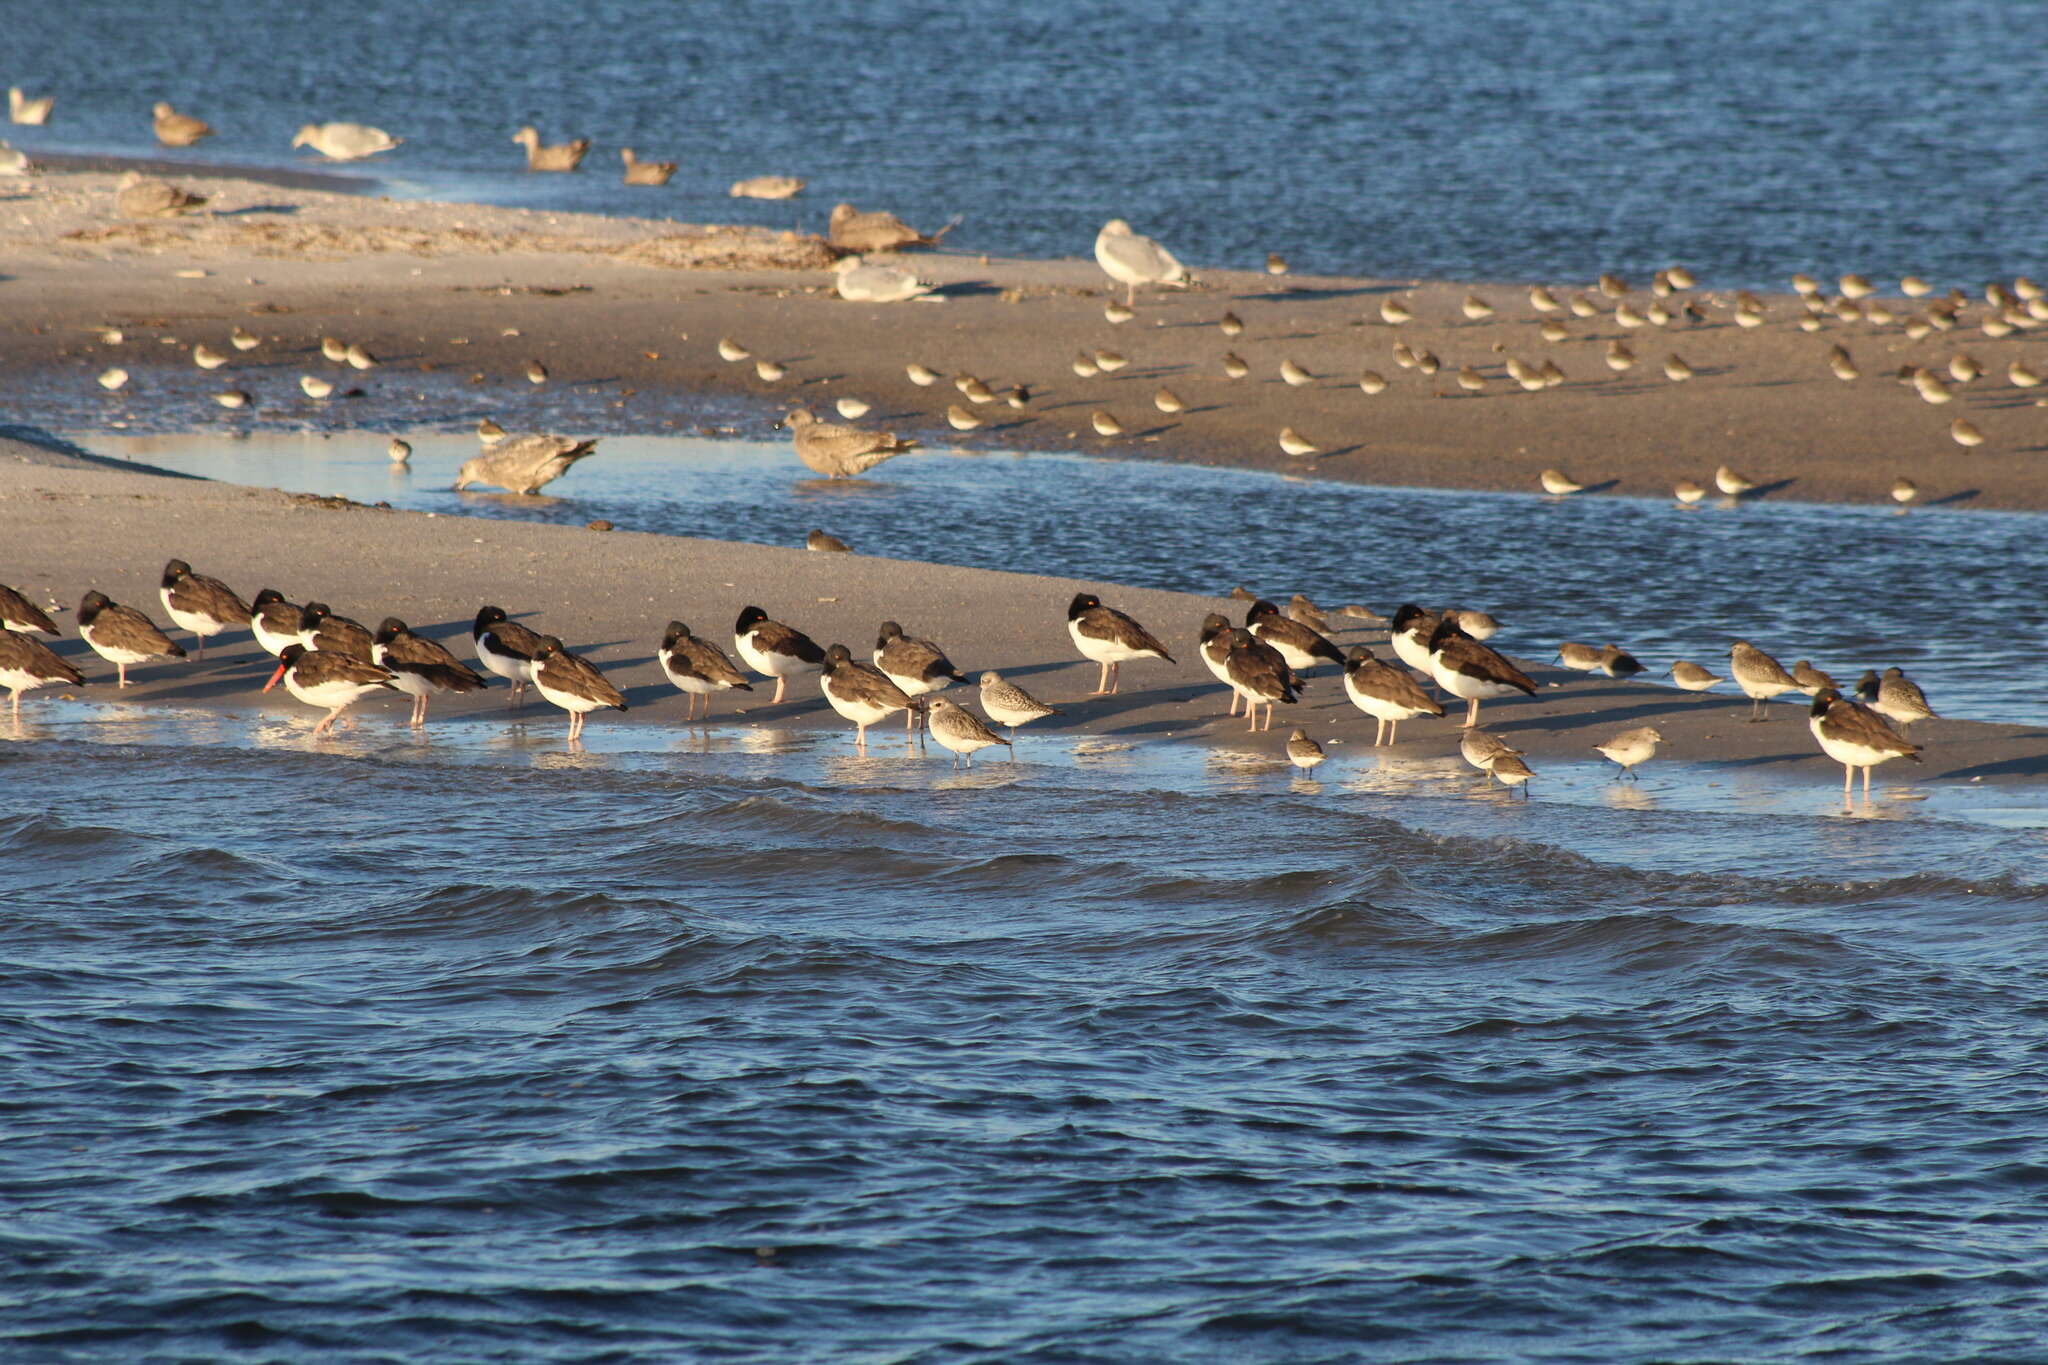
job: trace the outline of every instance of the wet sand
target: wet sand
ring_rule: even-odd
[[[313,721],[317,714],[280,691],[259,694],[272,664],[244,631],[227,634],[200,660],[137,666],[127,691],[116,692],[113,669],[76,638],[71,609],[93,587],[167,624],[156,589],[163,561],[180,556],[248,596],[274,586],[296,602],[317,597],[370,626],[394,614],[470,659],[468,625],[480,605],[494,603],[588,656],[628,695],[631,711],[596,713],[589,725],[681,725],[687,700],[665,681],[651,655],[672,617],[729,649],[731,623],[743,605],[757,604],[824,643],[843,642],[864,659],[883,618],[939,642],[969,677],[993,667],[1066,714],[1038,723],[1028,734],[1082,733],[1118,741],[1192,740],[1278,751],[1289,728],[1300,724],[1348,760],[1370,752],[1373,724],[1348,703],[1334,669],[1318,670],[1301,705],[1280,708],[1272,731],[1249,737],[1243,720],[1223,717],[1228,697],[1195,656],[1194,632],[1210,610],[1241,620],[1243,602],[1076,580],[727,542],[386,510],[270,490],[151,473],[112,461],[0,441],[0,516],[8,530],[0,580],[65,607],[57,649],[84,670],[89,684],[74,694],[92,701],[269,712]],[[1654,723],[1667,738],[1656,764],[1678,762],[1834,786],[1842,771],[1817,752],[1800,706],[1772,704],[1768,723],[1747,724],[1748,702],[1727,692],[1696,696],[1663,686],[1590,679],[1528,658],[1549,644],[1496,637],[1543,686],[1537,697],[1482,704],[1482,724],[1527,750],[1540,775],[1545,762],[1594,760],[1590,746],[1624,728]],[[2048,775],[2048,731],[1944,719],[1914,727],[1925,765],[1888,764],[1877,782],[2035,782]],[[1132,614],[1166,641],[1180,663],[1128,663],[1120,695],[1090,698],[1097,669],[1076,654],[1065,630],[1065,604],[1083,589]],[[780,706],[766,702],[772,687],[713,698],[714,726],[763,723],[850,731],[804,677]],[[505,723],[507,694],[501,684],[482,694],[434,699],[429,725]],[[1451,719],[1407,722],[1394,754],[1425,759],[1456,756],[1456,712]],[[409,700],[395,695],[357,708],[374,725],[402,728]],[[566,715],[534,696],[519,718],[532,727],[566,727]],[[1338,643],[1383,644],[1385,631],[1340,631]],[[28,716],[48,691],[23,702]]]
[[[0,342],[9,383],[94,402],[93,375],[116,363],[134,375],[123,402],[146,406],[153,385],[196,383],[189,347],[245,324],[267,341],[204,382],[249,388],[266,407],[319,365],[317,341],[329,333],[366,344],[388,364],[357,377],[365,396],[323,420],[360,426],[391,420],[383,403],[424,371],[451,376],[510,427],[543,425],[553,394],[603,395],[619,431],[674,425],[710,394],[733,399],[764,422],[784,407],[858,393],[899,430],[974,447],[1065,450],[1287,470],[1307,477],[1414,486],[1532,489],[1540,469],[1559,466],[1596,492],[1661,495],[1681,476],[1708,483],[1717,464],[1733,464],[1772,497],[1884,503],[1895,478],[1915,480],[1925,502],[1991,508],[2048,509],[2048,411],[2007,377],[2014,359],[2048,372],[2048,352],[2027,329],[2000,340],[1983,334],[1981,295],[1963,309],[1959,329],[1910,341],[1901,325],[1836,319],[1809,334],[1793,295],[1765,296],[1762,326],[1737,326],[1734,296],[1702,280],[1696,321],[1625,329],[1591,282],[1550,282],[1561,300],[1582,292],[1603,310],[1591,319],[1562,314],[1566,340],[1544,341],[1526,284],[1377,281],[1205,271],[1196,290],[1146,293],[1133,320],[1113,326],[1102,312],[1114,289],[1090,259],[1027,261],[920,252],[902,260],[945,287],[946,303],[848,304],[834,295],[821,243],[804,233],[701,229],[665,222],[382,199],[246,180],[179,177],[213,200],[208,214],[171,223],[114,221],[111,174],[50,173],[0,190]],[[943,422],[953,386],[914,387],[903,372],[909,361],[1033,391],[1029,408],[981,407],[989,426],[963,435]],[[1958,352],[1980,363],[1984,375],[1931,405],[1895,377],[1903,364],[1945,369]],[[723,335],[788,368],[774,384],[716,355]],[[1529,393],[1504,375],[1508,359],[1556,362],[1566,381]],[[1124,353],[1127,367],[1083,380],[1069,368],[1076,351]],[[1396,342],[1440,358],[1434,377],[1395,364]],[[1287,457],[1276,442],[1284,425],[1318,443],[1320,456]],[[1391,294],[1408,301],[1417,319],[1396,328],[1380,320],[1379,302]],[[822,231],[828,203],[798,199],[791,217]],[[1827,366],[1835,345],[1852,354],[1860,377],[1844,383]],[[1965,450],[1948,433],[1959,417],[1983,430],[1985,444]],[[1128,434],[1099,438],[1089,420],[1098,408],[1114,413]],[[1479,293],[1497,312],[1476,323],[1462,314],[1467,293]],[[1603,358],[1617,340],[1638,358],[1620,375]],[[1317,377],[1299,388],[1278,379],[1287,358]],[[1226,351],[1243,357],[1251,372],[1233,382],[1220,369]],[[1645,279],[1624,302],[1640,313],[1654,304]],[[1152,400],[1166,386],[1186,409],[1169,417]],[[1215,324],[1228,311],[1243,319],[1244,334],[1226,338]],[[522,378],[531,359],[553,376],[541,390]],[[1682,383],[1663,376],[1674,353],[1693,369]],[[1890,298],[1898,318],[1925,313],[1924,302]],[[1357,380],[1369,368],[1389,383],[1369,397]],[[1467,393],[1455,376],[1471,366],[1484,387]],[[107,324],[126,334],[118,346],[97,338]]]

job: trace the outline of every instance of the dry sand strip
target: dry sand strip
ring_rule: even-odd
[[[855,304],[838,299],[825,263],[823,202],[791,201],[792,233],[391,199],[224,178],[180,178],[213,201],[198,217],[125,223],[112,216],[113,175],[83,171],[32,178],[0,206],[0,351],[12,382],[93,397],[93,376],[113,364],[132,372],[129,402],[145,402],[154,378],[244,324],[267,340],[214,378],[287,390],[323,335],[338,335],[393,359],[347,414],[355,425],[379,422],[379,385],[396,391],[406,368],[455,373],[510,426],[537,427],[549,395],[521,378],[530,360],[546,365],[555,393],[577,384],[612,395],[623,431],[656,405],[710,393],[754,399],[762,413],[857,394],[895,428],[974,446],[1081,451],[1284,470],[1310,477],[1394,485],[1528,490],[1552,466],[1593,490],[1656,496],[1731,464],[1774,497],[1884,504],[1898,478],[1912,479],[1927,504],[2048,510],[2048,412],[2025,381],[2048,373],[2048,324],[1972,290],[1951,331],[1931,327],[1934,299],[1903,299],[1887,281],[1852,320],[1827,307],[1809,332],[1796,295],[1762,295],[1755,310],[1717,282],[1659,300],[1642,279],[1619,301],[1584,282],[1550,282],[1560,310],[1540,313],[1527,285],[1316,278],[1199,269],[1198,289],[1147,293],[1121,326],[1104,318],[1111,284],[1091,260],[1026,261],[923,252],[901,261],[946,287],[946,303]],[[1029,407],[981,406],[982,428],[958,434],[945,423],[954,385],[914,386],[905,375],[911,361],[1033,393]],[[727,335],[788,372],[772,382],[716,353]],[[1073,361],[1107,349],[1129,364],[1082,378]],[[1563,382],[1531,391],[1515,378],[1554,362]],[[1281,453],[1284,426],[1319,447],[1311,457]],[[1400,365],[1395,348],[1435,358],[1434,374]],[[1929,370],[1938,387],[1899,382],[1902,366]],[[1095,411],[1114,415],[1124,434],[1097,436]],[[1965,448],[1950,431],[1968,421],[1984,440]],[[1390,325],[1380,310],[1392,298],[1414,319]],[[1227,353],[1245,361],[1244,378],[1225,377]],[[1218,329],[1226,312],[1243,320],[1235,337]],[[1376,395],[1360,388],[1368,370],[1386,383]],[[1618,346],[1634,359],[1625,371],[1609,365]],[[1663,327],[1642,320],[1662,306],[1673,314]],[[1281,381],[1288,360],[1306,383]],[[1492,314],[1468,317],[1472,295]]]
[[[739,609],[755,603],[823,643],[843,642],[864,659],[885,617],[941,644],[969,677],[993,667],[1062,711],[1032,732],[1269,747],[1275,753],[1294,724],[1356,756],[1369,751],[1373,724],[1346,701],[1334,669],[1319,670],[1302,705],[1281,708],[1272,731],[1249,737],[1243,719],[1224,719],[1227,694],[1195,656],[1194,635],[1207,612],[1241,613],[1242,602],[1059,578],[688,538],[384,510],[271,490],[177,477],[0,441],[0,581],[71,608],[93,587],[166,623],[156,589],[163,562],[177,556],[250,596],[269,586],[300,602],[316,597],[371,627],[393,614],[469,659],[468,623],[491,602],[592,658],[626,694],[633,710],[600,713],[592,724],[680,725],[686,699],[666,682],[651,656],[671,618],[726,646]],[[1596,680],[1523,660],[1543,689],[1535,699],[1484,703],[1481,722],[1526,750],[1539,772],[1546,760],[1594,761],[1590,746],[1624,728],[1654,723],[1667,738],[1658,760],[1757,770],[1788,780],[1837,785],[1842,770],[1819,755],[1798,707],[1774,704],[1767,724],[1743,724],[1749,703],[1731,695],[1696,697],[1670,688]],[[117,695],[111,667],[86,650],[67,611],[57,649],[86,673],[85,699],[300,715],[310,727],[315,714],[281,692],[258,694],[272,663],[245,634],[223,635],[204,661],[168,661],[132,669],[133,686]],[[2048,776],[2048,730],[1940,719],[1913,729],[1928,751],[1914,781],[2028,782]],[[1166,641],[1180,662],[1125,664],[1121,695],[1089,698],[1097,668],[1078,657],[1065,630],[1065,604],[1083,589],[1132,614]],[[819,698],[814,679],[796,679],[784,705],[767,705],[768,688],[714,698],[715,722],[849,729]],[[1455,759],[1456,720],[1408,722],[1395,752],[1408,758]],[[507,693],[436,698],[429,724],[503,719]],[[566,724],[564,714],[532,697],[522,718],[533,725]],[[382,708],[365,702],[361,713],[401,726],[403,697]]]

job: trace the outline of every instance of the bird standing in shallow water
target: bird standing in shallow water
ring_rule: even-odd
[[[1845,806],[1850,802],[1852,777],[1857,769],[1863,770],[1863,795],[1868,801],[1871,773],[1874,766],[1900,756],[1919,763],[1920,746],[1905,741],[1876,713],[1844,698],[1834,688],[1825,688],[1815,695],[1809,715],[1809,728],[1825,754],[1845,767],[1843,795]]]
[[[861,428],[820,422],[808,409],[794,409],[786,415],[781,424],[792,432],[794,446],[799,459],[809,468],[830,478],[852,478],[892,458],[918,448],[920,443],[914,440],[899,439],[893,432],[876,432]]]

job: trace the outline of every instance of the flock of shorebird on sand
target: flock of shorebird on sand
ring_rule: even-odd
[[[627,697],[591,661],[486,604],[470,625],[477,670],[394,616],[373,630],[315,601],[297,605],[269,587],[247,601],[226,584],[174,558],[165,565],[158,595],[173,625],[194,635],[201,658],[208,639],[243,628],[277,661],[264,692],[282,682],[292,696],[325,712],[312,733],[324,736],[355,702],[384,690],[412,697],[411,726],[423,728],[431,695],[483,690],[489,673],[509,682],[515,709],[529,685],[570,716],[568,739],[576,745],[590,711],[628,708]],[[1535,776],[1521,751],[1478,725],[1481,701],[1538,692],[1537,682],[1486,642],[1499,626],[1486,612],[1405,604],[1388,620],[1359,605],[1340,608],[1339,614],[1388,628],[1392,661],[1361,645],[1339,650],[1323,610],[1298,593],[1286,609],[1239,589],[1251,602],[1241,628],[1212,613],[1201,623],[1195,650],[1255,730],[1270,729],[1274,706],[1298,702],[1308,672],[1328,663],[1339,668],[1348,700],[1377,723],[1374,745],[1392,744],[1402,721],[1447,714],[1421,679],[1468,705],[1459,748],[1468,763],[1512,790]],[[901,711],[907,737],[927,733],[959,761],[986,747],[1012,744],[986,722],[1010,729],[1059,713],[992,670],[978,675],[978,699],[987,722],[940,693],[967,679],[939,645],[883,621],[868,663],[748,605],[733,624],[733,651],[752,673],[776,681],[770,704],[781,704],[791,677],[816,673],[826,703],[856,727],[856,744],[865,750],[867,729]],[[1935,716],[1920,689],[1897,668],[1867,672],[1857,688],[1869,706],[1845,698],[1833,679],[1801,660],[1791,671],[1744,640],[1731,648],[1728,674],[1754,703],[1750,720],[1762,720],[1764,701],[1792,690],[1811,696],[1810,729],[1824,754],[1845,766],[1844,799],[1859,768],[1867,799],[1872,768],[1897,757],[1918,761],[1919,748],[1893,729]],[[0,585],[0,686],[10,690],[17,719],[23,691],[84,683],[81,670],[35,637],[61,634],[50,613],[10,586]],[[1166,644],[1130,616],[1080,592],[1067,605],[1067,629],[1077,652],[1100,667],[1094,697],[1118,692],[1121,664],[1146,660],[1176,663]],[[83,643],[117,668],[117,686],[127,687],[127,668],[187,654],[147,613],[94,590],[86,592],[74,616]],[[689,698],[687,722],[708,718],[713,693],[754,687],[724,648],[672,620],[654,654],[665,677]],[[1644,670],[1625,650],[1566,642],[1557,655],[1571,669],[1625,679]],[[1593,747],[1627,776],[1656,753],[1662,734],[1644,725],[1621,732]],[[1283,745],[1290,763],[1308,771],[1326,759],[1322,746],[1297,727]],[[1680,688],[1708,691],[1724,679],[1688,660],[1670,670]]]

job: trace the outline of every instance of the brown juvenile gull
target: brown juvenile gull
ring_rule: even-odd
[[[176,111],[168,102],[157,102],[153,107],[153,128],[158,139],[164,146],[179,147],[189,146],[214,133],[213,128],[202,120]]]
[[[538,172],[567,172],[575,170],[591,145],[589,138],[578,138],[564,144],[542,145],[539,132],[535,127],[529,125],[519,129],[510,140],[525,147],[527,152],[528,170]]]
[[[665,186],[677,169],[678,163],[671,161],[645,161],[638,159],[632,147],[621,147],[621,155],[623,166],[622,183],[631,186]]]
[[[930,235],[920,232],[893,214],[883,211],[862,212],[846,201],[834,206],[829,216],[827,237],[830,245],[843,251],[866,252],[934,245],[958,222],[957,218]]]
[[[795,409],[787,414],[780,425],[792,431],[797,456],[807,467],[830,478],[855,477],[889,459],[920,447],[919,441],[900,439],[892,432],[877,432],[846,425],[822,423],[807,409]]]
[[[801,192],[809,182],[802,178],[783,175],[762,175],[735,182],[729,189],[729,197],[744,197],[774,200],[788,199]]]
[[[1126,221],[1119,218],[1108,221],[1099,232],[1093,247],[1099,266],[1114,280],[1127,286],[1126,306],[1134,306],[1136,288],[1142,284],[1187,285],[1193,282],[1191,275],[1173,255],[1152,238],[1134,232]]]
[[[453,488],[458,492],[473,485],[495,486],[517,494],[531,494],[566,472],[575,462],[594,453],[597,442],[538,433],[510,438],[462,464]]]
[[[193,194],[163,180],[130,171],[123,175],[117,183],[116,205],[121,217],[131,218],[173,217],[196,211],[208,202],[206,197]]]

